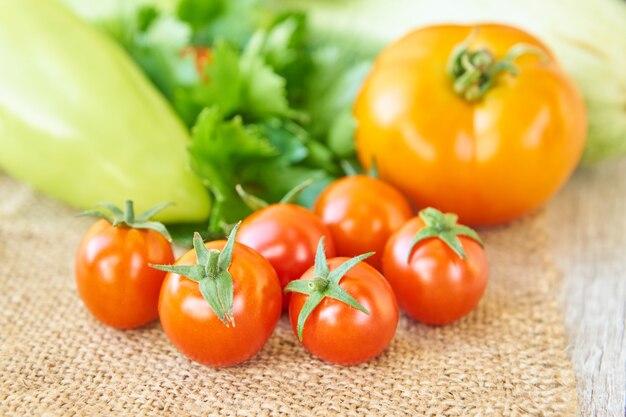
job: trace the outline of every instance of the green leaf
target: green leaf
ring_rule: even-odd
[[[443,215],[446,223],[451,225],[455,225],[458,220],[458,215],[457,215],[453,213],[446,213]]]
[[[326,296],[335,299],[344,303],[368,315],[371,313],[363,306],[352,296],[338,285],[331,283],[328,287],[325,293]]]
[[[137,27],[140,32],[144,32],[149,29],[149,28],[159,16],[159,10],[155,7],[151,5],[145,5],[140,7],[137,13]]]
[[[209,252],[205,245],[200,233],[196,232],[195,231],[193,239],[193,245],[196,255],[198,264],[204,266],[208,265],[209,259]]]
[[[284,292],[295,292],[310,295],[313,290],[311,286],[312,280],[295,280],[290,282],[289,282],[287,286],[285,287]]]
[[[325,238],[323,235],[319,240],[316,252],[314,268],[314,277],[327,277],[329,274],[329,269],[326,258],[324,243]]]
[[[371,252],[364,254],[351,258],[329,273],[328,278],[332,283],[338,284],[342,277],[351,269],[359,263],[364,260],[373,255],[374,255],[374,252]]]
[[[106,209],[112,213],[114,217],[124,218],[124,211],[119,208],[115,205],[111,203],[109,203],[103,202],[105,203],[100,203],[96,204],[96,206],[105,208]]]
[[[439,235],[440,239],[444,241],[457,255],[463,259],[465,259],[466,255],[461,243],[455,233],[451,231],[447,232],[444,232]]]
[[[190,24],[191,27],[195,30],[201,29],[225,12],[227,0],[180,0],[178,5],[177,14],[180,19]]]
[[[252,49],[262,57],[265,63],[271,67],[276,73],[285,79],[288,99],[294,103],[300,103],[306,94],[306,83],[313,69],[310,51],[311,48],[306,15],[299,13],[289,12],[276,17],[274,21],[267,29],[256,32],[249,42],[247,48]]]
[[[237,193],[244,203],[253,211],[261,210],[269,205],[266,201],[256,196],[245,191],[241,184],[237,184],[235,188]]]
[[[149,264],[150,267],[159,270],[178,274],[186,277],[192,280],[197,281],[202,281],[205,277],[205,271],[203,266],[198,264],[192,265],[165,265]]]
[[[165,202],[160,204],[159,204],[143,212],[137,216],[136,215],[136,220],[141,222],[146,221],[148,221],[158,213],[164,209],[174,204],[171,202]]]
[[[207,278],[201,280],[199,283],[199,289],[204,299],[206,300],[210,307],[219,319],[226,327],[230,327],[230,318],[222,303],[219,296],[217,283],[216,279]]]
[[[470,238],[474,240],[482,246],[484,245],[481,239],[478,234],[474,230],[469,227],[462,225],[455,225],[455,226],[452,230],[456,235],[465,236]]]
[[[243,89],[240,71],[240,60],[239,53],[235,47],[221,38],[212,48],[212,56],[210,64],[206,68],[206,82],[201,82],[186,86],[184,85],[179,88],[174,99],[175,106],[189,125],[193,124],[196,120],[200,111],[205,107],[213,107],[221,117],[228,117],[233,115],[242,104],[243,96]]]
[[[435,238],[439,237],[439,231],[432,227],[427,226],[419,230],[417,234],[413,238],[411,242],[407,256],[407,263],[408,263],[415,247],[419,243],[426,239]]]
[[[311,135],[325,142],[332,125],[346,123],[337,119],[346,119],[346,113],[350,112],[355,97],[371,66],[371,59],[362,57],[352,50],[335,45],[326,45],[317,48],[311,53],[312,65],[312,72],[307,79],[306,88],[307,94],[305,98],[303,108],[309,113],[312,122],[310,127]],[[345,146],[347,140],[344,136],[339,147]],[[334,129],[346,129],[345,125]],[[334,134],[345,134],[345,130]],[[332,140],[337,141],[337,136]],[[348,155],[340,155],[344,157]]]
[[[287,98],[286,91],[286,80],[279,75],[268,65],[264,61],[261,56],[255,55],[244,51],[240,64],[240,68],[242,79],[243,94],[242,101],[242,113],[254,120],[261,120],[273,116],[291,117],[296,114],[290,108]]]
[[[419,216],[425,224],[425,227],[418,231],[413,239],[408,256],[407,263],[410,258],[410,255],[415,245],[424,239],[433,238],[439,238],[462,259],[467,258],[461,242],[457,236],[465,236],[471,238],[482,246],[482,241],[476,232],[467,226],[456,224],[458,216],[452,213],[443,213],[436,209],[430,207],[420,211]]]
[[[353,116],[351,107],[347,107],[337,114],[330,124],[328,136],[328,147],[337,157],[341,158],[353,156],[355,152],[354,135],[356,127],[356,121]]]
[[[193,248],[193,240],[194,232],[199,231],[204,241],[217,239],[219,236],[209,236],[208,231],[208,222],[203,222],[201,223],[186,223],[168,224],[168,230],[172,238],[174,243],[185,248]]]
[[[226,244],[220,254],[219,253],[218,268],[219,271],[227,271],[232,261],[232,255],[236,238],[236,235],[241,224],[241,222],[238,222],[231,231],[227,240]]]
[[[195,69],[193,57],[181,55],[181,51],[188,45],[191,35],[191,30],[187,25],[170,16],[162,14],[153,19],[145,31],[137,30],[131,34],[126,48],[129,54],[133,58],[159,90],[169,99],[173,99],[176,90],[179,86],[191,84],[198,79]],[[138,20],[143,18],[139,13]],[[139,21],[138,26],[144,24]]]
[[[171,242],[172,238],[167,229],[162,223],[154,221],[147,220],[151,215],[163,208],[166,204],[160,204],[138,217],[134,216],[133,200],[126,200],[125,205],[125,211],[119,208],[115,205],[111,203],[99,203],[96,205],[112,213],[110,216],[100,209],[84,211],[76,215],[82,217],[90,216],[104,219],[110,222],[113,227],[128,227],[138,229],[146,229],[153,230],[163,235],[167,240]]]
[[[219,300],[225,315],[226,320],[229,321],[231,326],[235,327],[235,323],[233,313],[233,302],[234,294],[233,279],[228,270],[222,270],[215,279],[218,300]]]
[[[276,150],[253,128],[245,128],[239,118],[223,121],[217,108],[211,108],[203,110],[192,133],[192,141],[189,150],[191,158],[191,166],[195,173],[206,182],[222,202],[220,209],[225,223],[233,223],[249,214],[250,210],[239,197],[235,190],[237,184],[247,184],[256,177],[255,173],[263,169],[276,155]]]
[[[259,126],[259,132],[268,139],[269,143],[278,151],[278,155],[277,159],[285,166],[301,162],[307,158],[308,154],[308,149],[306,144],[310,139],[307,131],[301,126],[292,121],[274,117],[263,121]]]
[[[171,242],[172,238],[166,227],[162,223],[153,221],[136,221],[132,223],[132,227],[136,229],[148,229],[156,231],[164,236],[167,240]]]
[[[113,218],[110,216],[98,210],[87,210],[76,214],[76,217],[92,217],[104,219],[110,222],[111,223],[113,223]]]
[[[311,185],[315,181],[311,178],[309,178],[302,182],[287,192],[279,202],[279,203],[286,204],[293,203],[304,190]]]
[[[303,334],[303,329],[307,319],[315,308],[316,308],[325,296],[318,292],[312,292],[308,297],[302,308],[298,317],[297,326],[298,339],[302,342]]]
[[[335,174],[340,174],[340,170],[335,161],[335,157],[331,151],[323,143],[315,141],[310,141],[307,143],[308,155],[306,162],[308,164],[322,168],[328,172]]]

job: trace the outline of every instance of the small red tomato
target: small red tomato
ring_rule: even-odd
[[[453,214],[444,214],[432,208],[428,208],[421,211],[419,215],[408,222],[390,238],[385,250],[383,262],[385,276],[393,288],[401,309],[414,319],[427,324],[441,325],[453,322],[468,314],[479,302],[487,285],[488,269],[487,260],[479,237],[473,229],[457,224],[457,216]]]
[[[275,272],[269,262],[251,248],[234,242],[238,226],[230,234],[228,241],[215,241],[204,244],[199,234],[194,235],[194,248],[178,259],[174,265],[152,265],[168,272],[162,287],[159,302],[159,314],[164,331],[174,346],[185,355],[193,360],[206,365],[221,367],[237,365],[251,358],[262,348],[273,332],[281,313],[281,289]]]
[[[174,258],[167,231],[160,223],[148,221],[150,217],[164,206],[159,206],[135,218],[130,200],[125,214],[118,208],[109,204],[102,205],[113,213],[113,218],[100,211],[88,211],[80,214],[103,217],[88,230],[82,240],[77,252],[75,264],[76,281],[79,294],[88,310],[102,323],[120,329],[137,328],[158,318],[158,297],[165,273],[148,267],[148,263],[172,263]]]
[[[256,250],[272,264],[279,278],[282,290],[291,281],[299,278],[309,268],[314,264],[317,243],[323,236],[327,236],[326,255],[330,257],[335,257],[335,250],[329,233],[319,217],[305,208],[292,204],[281,204],[270,205],[257,211],[244,220],[237,235],[237,241],[246,245]],[[290,293],[283,293],[283,309],[287,309]]]
[[[330,184],[320,195],[314,205],[314,212],[321,217],[322,221],[329,229],[338,255],[351,257],[363,253],[372,251],[376,253],[366,261],[376,268],[382,271],[382,254],[386,243],[390,235],[404,224],[412,215],[412,209],[405,197],[397,190],[383,181],[363,175],[356,175],[339,179]]]
[[[374,268],[361,261],[368,257],[371,253],[351,258],[334,258],[327,261],[324,255],[323,240],[320,240],[315,266],[307,271],[300,280],[291,282],[286,288],[293,293],[289,308],[290,321],[294,331],[306,349],[314,355],[325,361],[341,365],[354,365],[370,360],[385,350],[394,336],[398,321],[398,306],[392,290],[385,278]]]

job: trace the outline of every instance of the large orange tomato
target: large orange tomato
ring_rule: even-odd
[[[355,102],[354,113],[357,120],[356,143],[359,158],[366,167],[375,159],[381,177],[408,195],[418,207],[433,206],[441,210],[458,213],[462,222],[479,225],[497,224],[519,217],[541,206],[567,179],[577,164],[583,148],[587,125],[585,108],[581,96],[549,51],[538,39],[518,29],[501,25],[435,26],[415,31],[386,48],[377,59]]]

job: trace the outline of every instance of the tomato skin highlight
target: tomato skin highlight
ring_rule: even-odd
[[[237,234],[236,241],[250,247],[258,252],[270,262],[277,274],[282,290],[291,281],[300,278],[304,272],[314,264],[317,244],[322,236],[326,237],[325,252],[327,257],[335,257],[335,248],[329,231],[318,216],[303,207],[292,204],[274,204],[255,212],[245,219],[241,225]],[[291,293],[283,293],[283,310],[287,310]]]
[[[75,262],[76,280],[78,292],[86,307],[100,322],[118,329],[129,329],[142,326],[158,318],[158,302],[160,289],[166,273],[149,268],[148,263],[173,263],[174,255],[170,244],[163,235],[153,230],[142,230],[125,227],[114,227],[106,220],[102,219],[93,224],[83,238],[78,249]]]
[[[163,284],[159,300],[159,315],[164,331],[174,346],[186,356],[197,362],[214,367],[224,367],[237,365],[251,358],[262,348],[273,332],[281,313],[281,291],[278,279],[274,270],[267,260],[251,248],[235,242],[232,258],[232,262],[228,270],[232,276],[234,292],[233,299],[233,315],[235,326],[226,327],[213,311],[201,293],[197,282],[175,273],[168,273]],[[175,265],[191,265],[197,262],[196,252],[191,250],[176,261]],[[222,240],[204,243],[206,248],[222,250],[226,242]]]
[[[454,48],[468,38],[475,26],[457,26],[441,25],[416,30],[386,48],[377,59],[355,102],[354,113],[357,123],[355,138],[357,153],[362,164],[368,168],[374,158],[381,178],[396,186],[419,208],[431,206],[446,212],[456,212],[463,223],[473,225],[492,225],[510,221],[541,207],[567,180],[579,161],[584,145],[587,128],[586,110],[581,95],[546,47],[534,37],[518,29],[501,25],[479,25],[471,48],[486,47],[500,60],[514,44],[524,43],[544,51],[546,60],[536,54],[526,53],[513,60],[520,74],[501,73],[497,78],[494,85],[480,101],[468,102],[454,92],[452,76],[445,70]]]
[[[382,254],[386,243],[390,235],[412,217],[412,209],[409,203],[401,193],[383,181],[363,175],[356,175],[338,179],[329,185],[320,195],[316,201],[313,209],[330,231],[337,255],[351,257],[372,251],[377,252],[365,261],[382,271]]]
[[[368,315],[340,301],[327,297],[322,300],[309,316],[304,326],[302,343],[307,350],[324,361],[340,365],[355,365],[372,359],[384,351],[390,343],[396,331],[399,316],[396,298],[389,284],[377,270],[364,262],[360,262],[343,276],[338,285],[345,290],[369,311]],[[297,336],[297,321],[301,310],[308,297],[304,294],[293,292],[289,308],[289,316],[293,331]],[[349,259],[340,257],[327,260],[331,271]],[[312,267],[300,278],[310,280],[314,278]]]
[[[383,260],[385,276],[396,294],[400,308],[412,318],[423,323],[433,325],[444,325],[455,321],[467,315],[479,302],[487,286],[488,268],[487,258],[481,245],[472,239],[464,236],[458,236],[467,257],[466,261],[461,258],[439,238],[431,238],[417,244],[409,257],[409,248],[416,233],[425,226],[421,218],[415,217],[393,235],[387,244]]]

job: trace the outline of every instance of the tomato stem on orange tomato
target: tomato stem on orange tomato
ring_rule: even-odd
[[[481,100],[495,83],[499,74],[506,71],[516,76],[519,71],[513,61],[522,54],[530,53],[540,56],[544,61],[547,57],[545,51],[530,45],[519,43],[512,46],[501,60],[497,60],[487,48],[470,49],[470,45],[478,33],[478,29],[476,27],[465,40],[454,48],[448,63],[448,71],[453,81],[453,88],[456,93],[469,102]]]
[[[298,292],[309,296],[303,306],[298,317],[297,330],[299,340],[302,341],[305,322],[310,315],[325,297],[333,298],[346,304],[368,315],[371,313],[364,307],[351,295],[338,285],[340,280],[346,273],[360,262],[374,254],[373,252],[368,253],[357,256],[348,260],[332,271],[329,270],[324,249],[324,237],[322,237],[318,244],[314,269],[314,274],[315,278],[312,280],[296,280],[289,283],[285,288],[284,292]]]
[[[407,263],[409,262],[412,254],[417,244],[427,239],[436,238],[441,240],[461,258],[466,259],[466,254],[461,243],[457,236],[463,236],[468,237],[474,240],[482,246],[483,243],[478,234],[472,229],[466,226],[457,224],[458,216],[452,213],[445,213],[433,208],[425,208],[419,212],[419,216],[426,226],[419,230],[412,240],[407,256]]]
[[[232,261],[232,256],[236,235],[241,222],[238,222],[232,230],[224,247],[221,251],[216,249],[207,249],[199,233],[194,233],[193,244],[197,259],[197,263],[193,265],[159,265],[149,264],[152,268],[184,276],[198,283],[200,292],[220,321],[227,327],[235,327],[233,312],[233,296],[234,292],[232,276],[228,270]]]
[[[133,202],[132,200],[125,200],[125,210],[123,211],[118,207],[111,203],[99,203],[97,209],[84,211],[77,214],[76,217],[95,217],[105,219],[115,227],[126,227],[138,229],[149,229],[154,230],[162,234],[170,243],[172,239],[167,229],[162,223],[150,220],[153,216],[173,203],[167,202],[159,204],[143,212],[135,217]]]

